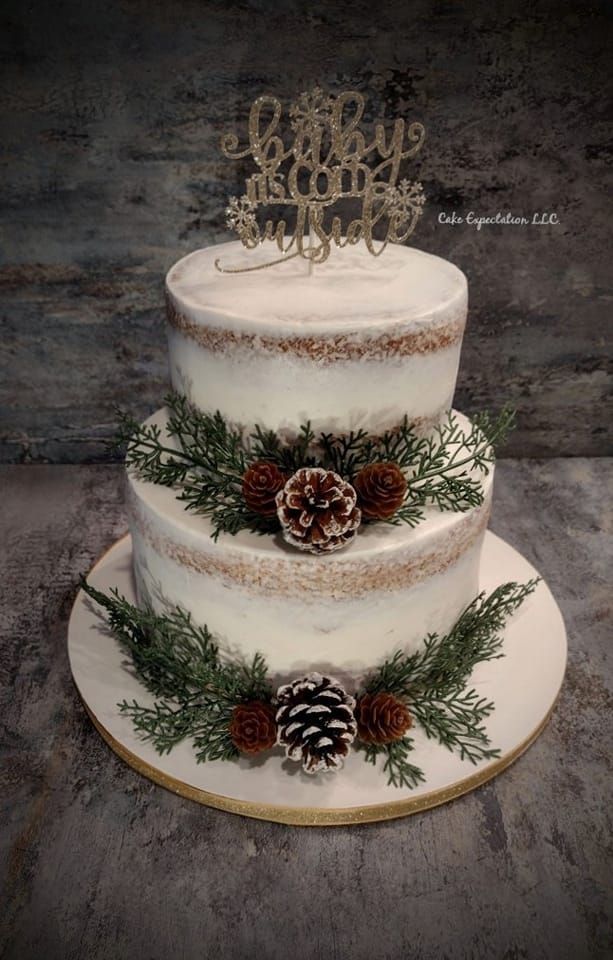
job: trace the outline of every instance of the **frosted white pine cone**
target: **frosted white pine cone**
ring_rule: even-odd
[[[287,542],[301,550],[317,554],[336,551],[346,545],[354,538],[361,521],[361,510],[356,506],[357,494],[352,485],[334,472],[317,467],[299,468],[276,495],[277,512],[284,538]]]
[[[338,681],[313,672],[303,678],[281,687],[277,692],[277,743],[285,747],[287,756],[290,760],[301,762],[305,773],[334,772],[342,768],[345,756],[357,733],[357,725],[354,714],[356,702],[352,696],[348,695]]]

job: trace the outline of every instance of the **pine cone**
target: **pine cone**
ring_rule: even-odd
[[[402,738],[410,727],[412,723],[412,718],[405,704],[390,693],[381,692],[375,695],[365,694],[358,699],[356,711],[356,716],[359,739],[366,743],[385,744],[393,742]]]
[[[335,771],[341,768],[351,742],[355,739],[357,727],[354,715],[355,699],[347,694],[336,680],[313,673],[278,689],[277,695],[278,709],[276,715],[278,734],[277,742],[285,747],[288,759],[301,762],[306,773],[314,774],[320,771]]]
[[[395,463],[378,462],[366,466],[360,470],[355,479],[354,484],[358,497],[359,505],[365,518],[383,520],[389,519],[402,504],[407,488],[407,482],[403,473]]]
[[[229,728],[231,739],[237,749],[242,753],[253,754],[269,749],[275,745],[277,735],[275,719],[275,711],[271,704],[260,701],[252,701],[235,706]]]
[[[243,497],[248,507],[255,512],[266,517],[271,517],[275,515],[277,510],[275,499],[276,494],[281,490],[287,480],[287,476],[283,474],[275,464],[265,461],[256,461],[250,465],[243,477],[242,486]]]
[[[361,511],[356,506],[356,493],[353,487],[334,472],[315,467],[306,467],[298,470],[287,482],[276,498],[277,511],[285,540],[302,550],[314,553],[332,552],[341,548],[351,541],[355,535],[361,519]]]

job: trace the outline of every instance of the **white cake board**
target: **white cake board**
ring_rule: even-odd
[[[561,613],[548,587],[543,581],[510,620],[505,633],[503,658],[478,665],[470,682],[482,695],[497,705],[486,724],[494,746],[501,749],[501,758],[472,766],[414,729],[415,749],[411,759],[424,771],[426,782],[411,790],[388,786],[382,770],[364,762],[360,753],[352,751],[341,773],[308,777],[297,764],[286,760],[279,748],[257,760],[219,761],[197,764],[189,740],[179,745],[168,755],[159,756],[151,744],[140,740],[129,718],[121,715],[116,704],[124,699],[148,705],[153,700],[130,670],[126,657],[102,620],[99,608],[80,590],[69,621],[68,649],[73,678],[94,724],[111,748],[137,771],[175,793],[220,809],[260,819],[299,825],[331,825],[378,821],[407,815],[452,800],[496,776],[528,748],[546,725],[560,688],[566,665],[566,635]],[[488,531],[485,538],[481,562],[480,588],[489,592],[504,581],[527,581],[537,573],[515,549]],[[103,592],[115,587],[131,602],[135,598],[132,570],[131,541],[128,535],[116,543],[98,562],[87,579]]]

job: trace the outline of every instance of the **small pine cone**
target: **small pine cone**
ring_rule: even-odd
[[[248,507],[255,512],[266,517],[274,517],[277,511],[275,499],[276,495],[283,487],[287,478],[274,463],[263,461],[256,461],[250,465],[243,477],[242,486],[243,497]]]
[[[356,505],[356,493],[353,487],[334,472],[315,467],[306,467],[298,470],[287,482],[276,498],[277,511],[285,540],[302,550],[313,553],[332,552],[343,547],[354,538],[361,520],[361,511]]]
[[[361,696],[358,701],[356,711],[356,716],[359,740],[367,743],[382,744],[392,743],[402,738],[410,727],[412,723],[412,718],[405,704],[390,693],[382,692],[372,695],[367,693]]]
[[[357,725],[354,715],[355,699],[347,694],[337,681],[314,672],[307,676],[279,688],[277,695],[278,709],[276,715],[278,738],[277,742],[286,747],[286,754],[289,759],[302,762],[304,771],[310,775],[320,771],[333,772],[340,769],[357,732]]]
[[[370,464],[361,469],[355,479],[354,484],[358,497],[358,502],[364,517],[370,519],[385,520],[390,518],[402,504],[407,490],[407,482],[403,473],[395,463],[379,462]]]
[[[230,736],[235,747],[242,753],[255,754],[271,748],[275,745],[277,736],[275,717],[275,711],[271,704],[260,701],[251,701],[246,703],[239,704],[234,708],[229,728]]]

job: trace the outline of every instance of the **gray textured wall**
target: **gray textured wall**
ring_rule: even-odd
[[[162,316],[162,275],[175,259],[197,246],[229,237],[223,224],[224,197],[240,188],[238,167],[223,161],[217,145],[221,131],[243,124],[252,98],[267,91],[288,99],[317,80],[333,88],[356,86],[379,103],[387,116],[402,115],[425,121],[429,137],[416,167],[431,199],[414,243],[455,261],[468,274],[472,304],[456,403],[467,412],[511,400],[519,409],[519,428],[506,452],[523,455],[612,453],[611,332],[605,299],[610,235],[605,206],[607,27],[600,4],[453,2],[426,0],[374,3],[258,0],[236,3],[117,0],[41,3],[8,1],[1,35],[2,91],[2,380],[1,411],[4,459],[86,460],[107,457],[102,440],[112,432],[116,403],[143,415],[158,405],[167,385]],[[442,210],[462,214],[556,212],[559,225],[485,228],[437,223]]]

